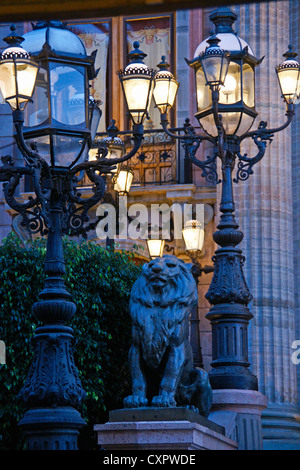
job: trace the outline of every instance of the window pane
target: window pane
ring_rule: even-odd
[[[219,102],[223,104],[230,104],[235,103],[241,100],[241,84],[240,69],[240,65],[233,62],[230,62],[227,74],[225,80],[224,86],[221,86],[220,91],[220,97]]]
[[[108,62],[109,46],[110,22],[96,22],[98,23],[86,24],[69,24],[69,28],[80,37],[84,44],[88,55],[89,55],[96,50],[97,52],[95,60],[95,70],[100,69],[95,79],[89,82],[90,84],[90,93],[95,100],[101,101],[100,107],[102,111],[102,115],[98,127],[98,132],[104,132],[109,124],[109,117],[107,111],[107,93],[109,85],[107,77],[108,77],[108,72],[107,68]]]
[[[51,107],[51,117],[60,123],[67,125],[72,125],[85,124],[86,120],[85,95],[85,84],[84,67],[73,67],[52,63],[50,71]]]
[[[39,154],[50,166],[53,164],[53,160],[51,159],[50,146],[50,137],[49,135],[45,135],[40,137],[35,137],[34,139],[30,139],[26,140],[26,142],[29,147],[32,145],[37,145],[37,149]]]
[[[254,119],[254,118],[250,116],[245,113],[243,113],[241,122],[240,123],[239,127],[236,133],[238,136],[242,136],[245,133],[249,131],[253,123]]]
[[[47,71],[41,67],[38,72],[36,83],[32,99],[32,101],[28,103],[27,107],[25,109],[25,125],[30,127],[40,125],[48,119],[48,115],[49,111],[48,108],[47,75]]]
[[[170,55],[171,47],[171,17],[167,15],[166,16],[146,18],[142,19],[127,19],[126,23],[127,53],[131,52],[133,48],[133,42],[137,40],[140,44],[140,49],[147,54],[144,61],[149,67],[158,71],[157,64],[161,62],[162,55],[166,56],[166,61],[172,64]],[[144,123],[145,128],[160,128],[160,114],[158,109],[154,108],[154,100],[152,100],[149,113],[150,120],[145,120]]]
[[[197,98],[198,110],[199,112],[212,106],[211,92],[209,88],[206,84],[206,81],[202,66],[201,68],[200,66],[196,73],[196,82]]]
[[[83,144],[82,142],[82,138],[77,137],[73,137],[61,135],[53,135],[53,141],[54,155],[55,165],[57,166],[68,167],[73,163],[80,152]]]
[[[243,67],[243,100],[246,105],[250,107],[254,107],[255,101],[254,79],[254,71],[250,66],[249,64],[244,64]]]
[[[228,135],[232,135],[235,133],[240,122],[241,114],[240,112],[228,112],[226,113],[221,113],[222,117],[222,122],[225,130]]]
[[[213,114],[211,113],[206,116],[202,118],[201,119],[201,124],[206,132],[210,135],[215,137],[218,134],[214,119]]]

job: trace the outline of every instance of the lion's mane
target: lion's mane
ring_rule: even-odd
[[[134,327],[138,329],[144,359],[147,365],[152,368],[158,367],[161,361],[163,355],[169,343],[169,339],[176,326],[182,322],[191,313],[192,309],[197,303],[197,289],[195,281],[191,273],[190,266],[174,256],[167,255],[153,261],[160,264],[162,270],[159,275],[166,280],[165,284],[162,289],[155,290],[151,282],[152,270],[153,264],[149,263],[144,265],[141,273],[134,285],[131,292],[129,308]],[[176,275],[172,275],[172,270],[167,266],[171,264],[176,266]]]

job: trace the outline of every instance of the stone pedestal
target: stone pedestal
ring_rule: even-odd
[[[148,408],[115,410],[110,413],[108,423],[95,425],[94,429],[97,433],[98,439],[98,443],[104,450],[220,450],[236,450],[237,446],[236,442],[225,436],[225,431],[223,427],[213,422],[186,408]]]
[[[225,435],[238,443],[238,450],[261,450],[263,447],[262,428],[261,417],[262,412],[267,406],[267,400],[265,396],[259,392],[250,390],[219,389],[213,391],[213,403],[211,411],[209,415],[209,420],[221,425],[225,428]]]

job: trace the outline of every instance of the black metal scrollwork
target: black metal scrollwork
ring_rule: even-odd
[[[273,132],[268,130],[266,127],[268,122],[261,121],[256,132],[257,133],[252,134],[251,136],[255,143],[258,149],[258,152],[255,157],[249,158],[246,154],[242,155],[239,150],[236,153],[239,159],[237,167],[237,172],[236,176],[233,180],[236,184],[239,181],[244,181],[248,179],[253,173],[252,167],[262,159],[265,153],[267,141],[272,142]]]
[[[21,224],[32,234],[39,233],[43,235],[47,234],[49,229],[51,229],[51,225],[49,217],[49,193],[44,184],[45,180],[43,177],[42,166],[40,160],[22,167],[15,166],[12,157],[8,155],[1,158],[3,165],[0,169],[0,181],[4,182],[3,187],[5,198],[7,203],[12,209],[21,214],[22,218]],[[35,197],[29,196],[27,202],[19,202],[16,198],[15,192],[23,175],[29,175],[33,177]]]
[[[2,156],[1,160],[3,164],[0,168],[0,182],[4,182],[3,189],[6,201],[11,208],[22,215],[22,224],[32,234],[40,233],[42,236],[53,230],[50,213],[51,199],[53,192],[60,195],[60,204],[62,211],[62,232],[71,236],[80,235],[86,237],[89,230],[94,229],[96,224],[90,221],[88,210],[102,200],[105,192],[106,175],[119,163],[130,159],[140,147],[143,137],[142,131],[138,128],[136,133],[133,137],[134,145],[130,152],[118,159],[106,159],[108,148],[99,148],[98,157],[95,161],[86,161],[75,166],[67,172],[62,174],[56,173],[38,153],[34,147],[28,148],[24,140],[22,130],[22,121],[15,123],[17,132],[16,139],[25,161],[25,166],[15,166],[13,159],[10,155]],[[26,175],[30,175],[33,182],[34,197],[30,195],[26,201],[21,202],[15,193],[21,179]],[[87,198],[82,197],[77,186],[78,181],[77,176],[82,171],[86,173],[93,184],[93,195]]]
[[[105,175],[101,172],[108,172],[110,169],[105,169],[100,172],[94,168],[86,169],[86,171],[89,178],[94,184],[93,191],[94,195],[87,199],[82,198],[80,192],[78,192],[76,184],[76,176],[73,174],[74,188],[67,193],[67,203],[64,211],[63,222],[63,232],[71,236],[78,235],[82,235],[85,239],[87,236],[87,232],[95,228],[95,223],[88,223],[90,219],[88,215],[89,209],[102,200],[105,192]]]
[[[191,161],[198,167],[202,170],[201,176],[205,178],[208,183],[215,183],[217,184],[221,181],[218,179],[217,170],[216,159],[218,155],[217,145],[214,145],[213,152],[213,156],[207,156],[206,160],[202,161],[197,158],[196,154],[201,143],[204,138],[196,134],[194,127],[191,124],[188,118],[185,120],[184,129],[185,133],[183,143],[183,147],[187,153]]]

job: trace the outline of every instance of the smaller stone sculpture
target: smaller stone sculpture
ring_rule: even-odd
[[[197,304],[197,287],[190,270],[190,266],[174,256],[166,255],[161,258],[157,258],[144,265],[142,272],[132,288],[129,307],[133,324],[132,329],[132,344],[129,354],[129,362],[132,381],[132,394],[124,399],[124,407],[129,408],[144,407],[150,405],[154,407],[164,407],[187,406],[198,411],[202,415],[206,417],[210,411],[212,400],[212,391],[207,374],[203,369],[193,368],[192,351],[189,339],[189,316],[192,310]]]

